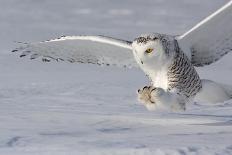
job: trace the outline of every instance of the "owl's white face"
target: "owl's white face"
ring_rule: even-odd
[[[140,66],[142,68],[146,67],[147,68],[157,69],[161,67],[167,63],[168,59],[167,54],[166,54],[163,46],[160,40],[157,38],[158,39],[154,39],[143,42],[139,42],[136,40],[132,43],[133,53],[135,58],[137,62]]]

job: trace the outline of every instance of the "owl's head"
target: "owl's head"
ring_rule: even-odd
[[[137,62],[141,65],[147,65],[158,66],[163,65],[165,64],[162,64],[167,62],[174,57],[175,52],[177,47],[175,46],[178,46],[174,36],[165,35],[156,33],[154,34],[148,34],[142,35],[135,39],[132,44],[133,52]]]

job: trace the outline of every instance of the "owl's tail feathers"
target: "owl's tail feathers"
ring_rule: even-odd
[[[218,83],[213,81],[202,79],[202,88],[197,94],[194,99],[196,102],[211,103],[218,103],[223,102],[232,98],[232,86]]]

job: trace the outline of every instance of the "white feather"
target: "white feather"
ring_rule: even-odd
[[[194,27],[187,32],[177,38],[179,44],[182,49],[191,60],[194,65],[197,66],[201,66],[210,64],[216,61],[226,54],[232,50],[232,0],[225,5],[217,11],[202,21]]]
[[[88,63],[97,64],[101,65],[101,64],[121,66],[126,67],[138,67],[134,59],[132,51],[131,42],[112,38],[111,37],[97,36],[68,36],[55,39],[42,42],[33,43],[25,45],[23,48],[17,48],[20,50],[12,50],[15,51],[21,51],[22,53],[21,57],[25,56],[30,55],[32,59],[36,58],[40,56],[49,58],[57,60],[64,60],[72,62]]]

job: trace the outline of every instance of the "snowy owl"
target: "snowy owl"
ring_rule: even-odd
[[[142,88],[138,90],[138,99],[150,110],[156,109],[160,106],[167,106],[174,110],[184,110],[186,104],[195,100],[199,101],[215,103],[229,99],[231,96],[225,88],[214,82],[207,80],[201,80],[194,67],[208,65],[216,61],[232,50],[232,1],[231,1],[184,34],[179,36],[174,36],[156,33],[142,35],[136,38],[133,42],[102,36],[63,36],[56,39],[33,43],[29,43],[12,51],[12,52],[21,51],[20,58],[29,55],[32,60],[41,56],[43,61],[48,61],[52,60],[85,63],[89,63],[103,65],[113,65],[125,67],[140,67],[150,79],[151,85]]]

